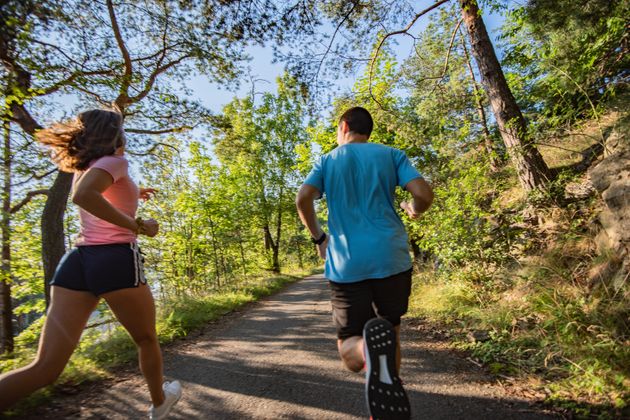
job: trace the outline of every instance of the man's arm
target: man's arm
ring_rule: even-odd
[[[305,227],[309,230],[311,237],[317,239],[321,237],[324,232],[321,228],[317,219],[314,206],[314,201],[322,195],[319,190],[313,186],[308,184],[303,184],[298,192],[296,199],[296,205],[298,212],[300,218]],[[328,237],[326,237],[325,241],[321,244],[317,246],[320,257],[324,259],[326,258],[326,250],[328,242]]]
[[[413,198],[410,202],[402,202],[400,205],[402,209],[406,211],[410,218],[414,219],[418,217],[420,213],[422,213],[429,209],[433,201],[434,197],[433,191],[427,182],[421,178],[416,178],[405,184],[405,189],[410,192]]]

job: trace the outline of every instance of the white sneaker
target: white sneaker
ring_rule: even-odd
[[[158,420],[165,419],[168,415],[173,407],[179,400],[182,394],[182,390],[181,385],[178,381],[173,381],[171,382],[165,381],[162,387],[164,392],[165,397],[164,401],[158,408],[151,406],[150,413],[150,420]]]

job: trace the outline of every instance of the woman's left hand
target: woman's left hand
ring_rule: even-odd
[[[157,194],[158,190],[153,188],[140,188],[139,191],[139,198],[146,201],[152,198]]]

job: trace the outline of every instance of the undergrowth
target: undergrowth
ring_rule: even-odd
[[[615,416],[630,403],[630,286],[626,282],[614,287],[606,284],[608,279],[598,278],[606,266],[617,264],[613,255],[594,255],[592,241],[570,214],[569,210],[554,213],[560,231],[546,248],[498,269],[472,264],[435,271],[428,269],[415,277],[410,307],[410,315],[423,317],[445,324],[458,332],[456,346],[469,351],[495,374],[511,377],[533,376],[538,378],[549,402],[568,409],[578,416],[596,415],[602,418]],[[484,341],[471,341],[465,334],[471,330],[486,331],[489,338]]]

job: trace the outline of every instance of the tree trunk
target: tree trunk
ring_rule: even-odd
[[[271,250],[272,253],[271,258],[271,265],[270,269],[275,273],[280,273],[279,260],[279,243],[276,241],[274,241],[271,235],[270,230],[268,224],[263,227],[265,243],[265,247],[267,250]]]
[[[522,114],[510,90],[480,14],[476,0],[460,0],[462,8],[462,16],[470,37],[473,55],[477,64],[483,85],[488,95],[492,109],[504,142],[517,171],[522,187],[527,191],[544,188],[547,181],[551,179],[551,172],[538,151],[527,136],[527,127]]]
[[[0,354],[7,352],[12,352],[14,348],[13,331],[13,318],[11,288],[11,229],[10,225],[11,217],[11,152],[10,129],[9,124],[6,120],[3,125],[4,142],[3,159],[3,175],[2,208],[2,276],[0,286]]]
[[[214,258],[215,275],[216,285],[217,290],[221,287],[220,279],[220,271],[219,266],[217,246],[215,233],[213,219],[208,215],[208,219],[211,230],[212,241],[212,245]]]
[[[246,263],[245,254],[242,237],[240,233],[240,226],[237,230],[237,234],[240,252],[241,260],[242,267],[244,276],[247,276],[247,268]]]
[[[73,174],[59,171],[53,184],[49,191],[48,197],[43,211],[41,220],[42,242],[42,257],[44,273],[44,279],[46,306],[50,304],[50,288],[49,283],[53,276],[59,262],[65,253],[64,232],[64,216],[70,191],[72,184]]]
[[[275,246],[273,247],[272,260],[272,271],[275,273],[280,273],[279,254],[279,246]]]
[[[473,92],[475,99],[477,111],[480,121],[482,127],[484,147],[488,157],[488,161],[492,172],[497,172],[500,166],[500,162],[495,151],[489,129],[488,128],[486,114],[481,94],[474,72],[465,40],[462,37],[462,45],[472,84]]]
[[[279,249],[281,241],[282,226],[283,198],[284,186],[281,186],[278,197],[278,201],[276,229],[276,234],[275,245],[273,248],[273,260],[272,269],[274,273],[280,273],[279,254]],[[281,179],[284,179],[284,173],[282,173]]]

